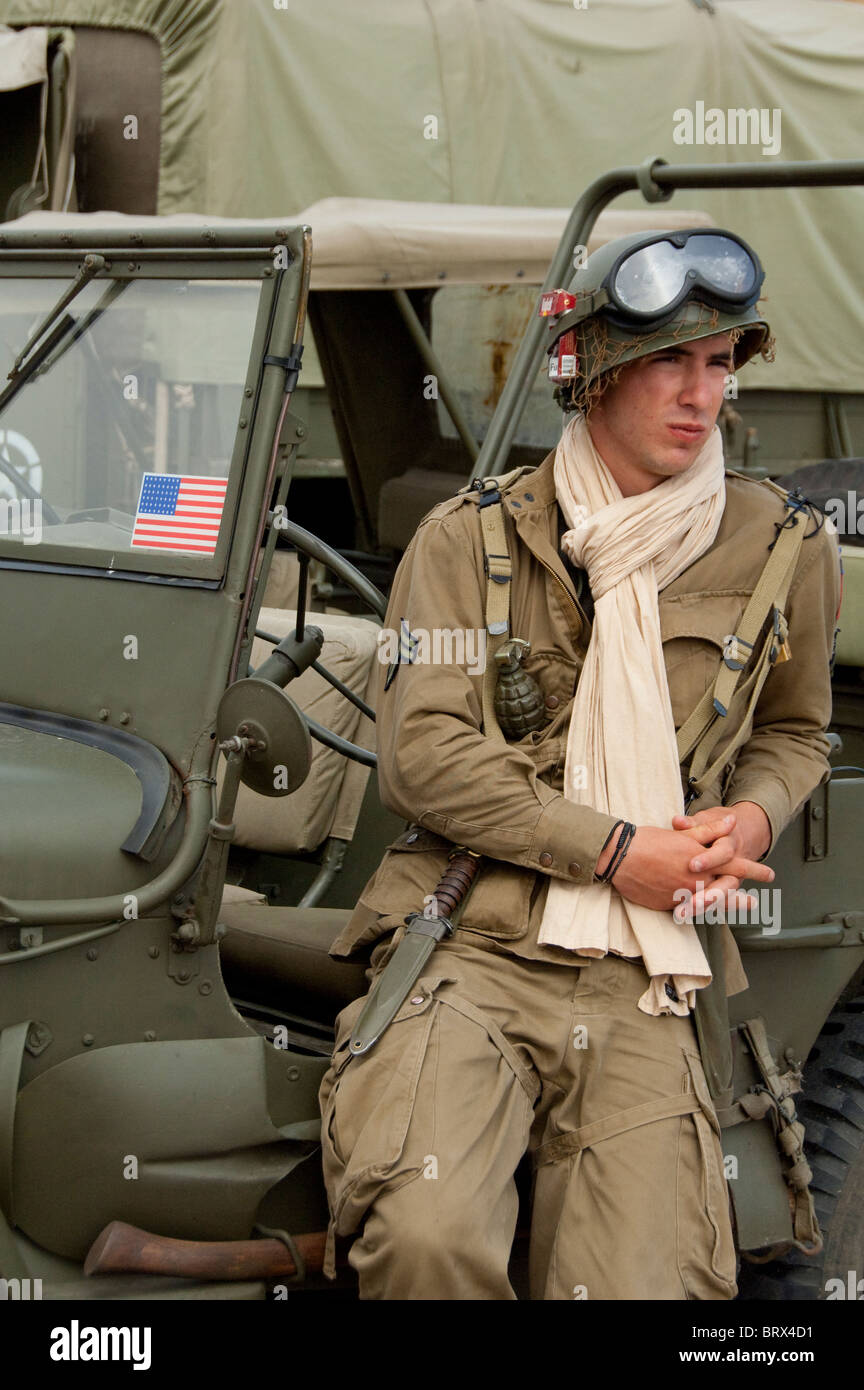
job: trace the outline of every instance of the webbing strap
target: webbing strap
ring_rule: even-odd
[[[812,1172],[806,1158],[803,1146],[805,1133],[803,1124],[798,1120],[792,1096],[801,1090],[801,1073],[795,1069],[781,1075],[771,1050],[764,1022],[760,1017],[754,1017],[740,1026],[755,1061],[763,1083],[760,1089],[740,1097],[736,1103],[725,1112],[721,1123],[735,1124],[747,1119],[770,1117],[779,1151],[784,1161],[783,1176],[790,1190],[793,1218],[794,1244],[808,1254],[818,1253],[822,1248],[823,1241],[809,1184],[812,1180]]]
[[[744,704],[743,714],[736,719],[737,731],[710,765],[708,761],[726,725],[711,728],[696,746],[688,773],[688,785],[692,793],[699,795],[708,787],[721,767],[728,762],[750,735],[750,721],[773,663],[771,657],[773,643],[785,640],[788,629],[785,617],[780,616],[778,633],[772,630],[768,634],[754,669],[736,693],[738,705]],[[732,712],[735,702],[731,701],[727,711]]]
[[[806,527],[798,517],[794,517],[779,532],[775,543],[742,618],[739,632],[734,635],[749,648],[753,646],[765,620],[773,608],[783,611]],[[727,709],[744,664],[731,658],[723,663],[715,687],[714,697],[716,703]]]
[[[460,995],[444,992],[441,997],[441,1004],[459,1013],[482,1028],[508,1064],[527,1095],[532,1107],[537,1100],[541,1090],[540,1082],[534,1072],[525,1064],[512,1044],[508,1041],[503,1032],[491,1018]]]
[[[748,1093],[741,1097],[730,1106],[718,1109],[716,1113],[721,1129],[726,1129],[751,1120],[763,1118],[772,1108],[772,1098],[765,1092],[758,1093]]]
[[[458,489],[456,495],[464,495],[476,492],[483,493],[504,489],[508,487],[526,473],[536,472],[536,465],[521,465],[501,475],[490,475],[480,479],[476,479]]]
[[[512,572],[512,564],[507,543],[502,504],[500,500],[481,508],[480,514],[487,578],[486,613],[486,663],[483,676],[482,697],[484,733],[491,737],[504,738],[494,710],[494,698],[498,669],[493,657],[509,636],[510,583]]]
[[[742,661],[734,659],[743,645],[747,651],[752,649],[766,619],[774,608],[779,631],[767,633],[757,664],[758,677],[754,684],[753,708],[770,669],[772,650],[784,642],[787,629],[782,616],[806,528],[799,517],[793,517],[792,521],[781,528],[734,636],[734,655],[725,656],[714,685],[707,690],[677,734],[678,757],[681,764],[693,753],[690,777],[694,778],[693,765],[699,765],[703,772],[722,732],[744,665]],[[723,757],[724,762],[734,749],[731,745]],[[741,727],[746,729],[746,719]]]
[[[486,736],[504,738],[495,712],[494,701],[498,670],[494,657],[509,636],[510,584],[512,573],[512,562],[507,541],[501,492],[526,473],[535,471],[533,465],[522,465],[502,475],[479,479],[459,490],[462,495],[476,490],[485,496],[478,503],[487,579],[486,612],[486,663],[483,677],[482,696],[483,728]],[[487,493],[490,501],[484,500]]]
[[[602,1141],[654,1121],[694,1113],[702,1108],[699,1098],[692,1092],[685,1092],[676,1096],[659,1098],[627,1109],[560,1136],[539,1147],[534,1154],[534,1163],[536,1167],[559,1161],[563,1158],[592,1147]]]

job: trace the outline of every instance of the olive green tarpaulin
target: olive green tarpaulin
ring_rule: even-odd
[[[134,29],[154,36],[162,54],[162,139],[159,212],[195,211],[227,216],[280,217],[331,195],[551,207],[567,204],[604,169],[658,155],[677,163],[859,158],[864,130],[864,7],[831,0],[720,0],[712,11],[685,0],[557,0],[247,0],[0,0],[0,22],[15,25],[63,25]],[[864,390],[864,189],[703,192],[685,199],[751,240],[766,263],[766,311],[778,338],[777,362],[747,367],[743,385],[812,390]],[[763,112],[760,132],[732,113]],[[694,144],[677,142],[686,133],[688,112]],[[615,206],[639,206],[631,196]]]

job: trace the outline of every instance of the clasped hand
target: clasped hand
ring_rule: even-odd
[[[650,908],[675,911],[676,920],[685,921],[703,913],[710,904],[723,902],[726,907],[745,912],[754,901],[740,886],[743,879],[772,883],[775,871],[752,856],[766,853],[772,832],[766,815],[755,803],[742,802],[733,811],[723,807],[708,808],[690,816],[674,816],[672,830],[651,826],[639,826],[629,848],[614,877],[614,888],[626,899]],[[611,845],[597,863],[598,872],[605,868],[610,856]],[[691,896],[682,902],[682,890]],[[694,840],[700,848],[694,853]]]

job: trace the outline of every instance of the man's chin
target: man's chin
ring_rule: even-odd
[[[646,470],[658,477],[663,478],[677,476],[686,471],[694,464],[702,448],[701,442],[698,446],[683,446],[679,448],[668,448],[658,452],[645,466]]]

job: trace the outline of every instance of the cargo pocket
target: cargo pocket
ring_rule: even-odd
[[[678,1161],[678,1246],[681,1277],[689,1299],[733,1298],[736,1292],[735,1270],[736,1264],[728,1190],[724,1172],[719,1125],[712,1104],[699,1054],[684,1050],[688,1070],[684,1077],[684,1089],[696,1095],[700,1108],[683,1119]]]
[[[423,1166],[402,1160],[420,1078],[439,1001],[434,997],[442,976],[418,981],[381,1038],[367,1054],[352,1056],[349,1051],[350,1034],[366,998],[354,1002],[340,1016],[337,1043],[333,1061],[321,1087],[323,1163],[334,1234],[347,1235],[354,1233],[384,1184],[399,1187],[420,1175]]]
[[[455,978],[422,975],[377,1044],[366,1054],[349,1056],[350,1028],[356,1020],[355,1005],[340,1024],[339,1039],[332,1066],[322,1086],[322,1142],[326,1183],[331,1213],[328,1250],[332,1251],[335,1236],[352,1236],[384,1190],[390,1194],[422,1177],[430,1155],[445,1161],[438,1144],[446,1144],[447,1161],[439,1180],[448,1187],[448,1219],[463,1208],[466,1228],[478,1207],[480,1191],[487,1196],[509,1183],[527,1143],[540,1085],[530,1066],[504,1036],[494,1019],[462,997]],[[466,1110],[466,1086],[477,1092]]]

